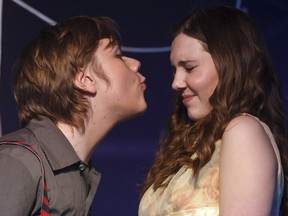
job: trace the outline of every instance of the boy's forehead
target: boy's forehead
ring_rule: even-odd
[[[98,46],[94,54],[97,59],[101,58],[108,55],[108,56],[113,55],[120,50],[120,48],[117,42],[112,40],[108,38],[104,38],[99,40]]]
[[[117,41],[115,41],[109,38],[102,38],[104,39],[100,39],[99,42],[98,49],[96,50],[103,50],[101,51],[107,50],[111,51],[115,49],[120,49],[120,47]]]

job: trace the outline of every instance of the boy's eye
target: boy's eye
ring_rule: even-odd
[[[123,54],[121,53],[116,53],[116,58],[121,58],[122,60]]]
[[[176,72],[176,69],[173,65],[171,68],[173,77],[174,77]]]

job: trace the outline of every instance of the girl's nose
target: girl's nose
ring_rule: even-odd
[[[177,90],[175,91],[180,90],[185,88],[187,87],[184,77],[180,74],[182,73],[177,73],[176,71],[172,84],[172,89]]]

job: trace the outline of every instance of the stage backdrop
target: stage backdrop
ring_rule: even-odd
[[[265,35],[273,59],[284,87],[284,93],[288,95],[287,85],[288,81],[287,73],[288,67],[288,0],[225,0],[221,1],[195,0],[160,0],[156,1],[110,0],[103,1],[75,0],[0,0],[2,27],[1,67],[0,102],[2,133],[7,133],[19,128],[16,109],[11,92],[10,80],[12,67],[24,46],[43,28],[75,15],[86,15],[95,16],[102,15],[109,16],[116,20],[121,27],[121,33],[123,37],[123,50],[126,55],[139,59],[142,63],[141,72],[147,77],[147,86],[146,97],[148,104],[148,111],[142,116],[120,125],[106,138],[93,155],[93,162],[96,169],[102,173],[102,179],[93,204],[93,215],[110,216],[110,215],[131,216],[137,215],[139,196],[138,186],[142,183],[147,171],[153,160],[158,141],[170,111],[172,91],[171,87],[172,75],[169,60],[169,32],[194,6],[221,3],[240,8],[245,11],[257,21]]]

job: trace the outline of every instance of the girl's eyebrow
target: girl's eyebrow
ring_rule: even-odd
[[[177,65],[182,66],[186,65],[190,63],[194,63],[197,61],[191,60],[180,60],[182,61],[178,61],[177,64]]]

